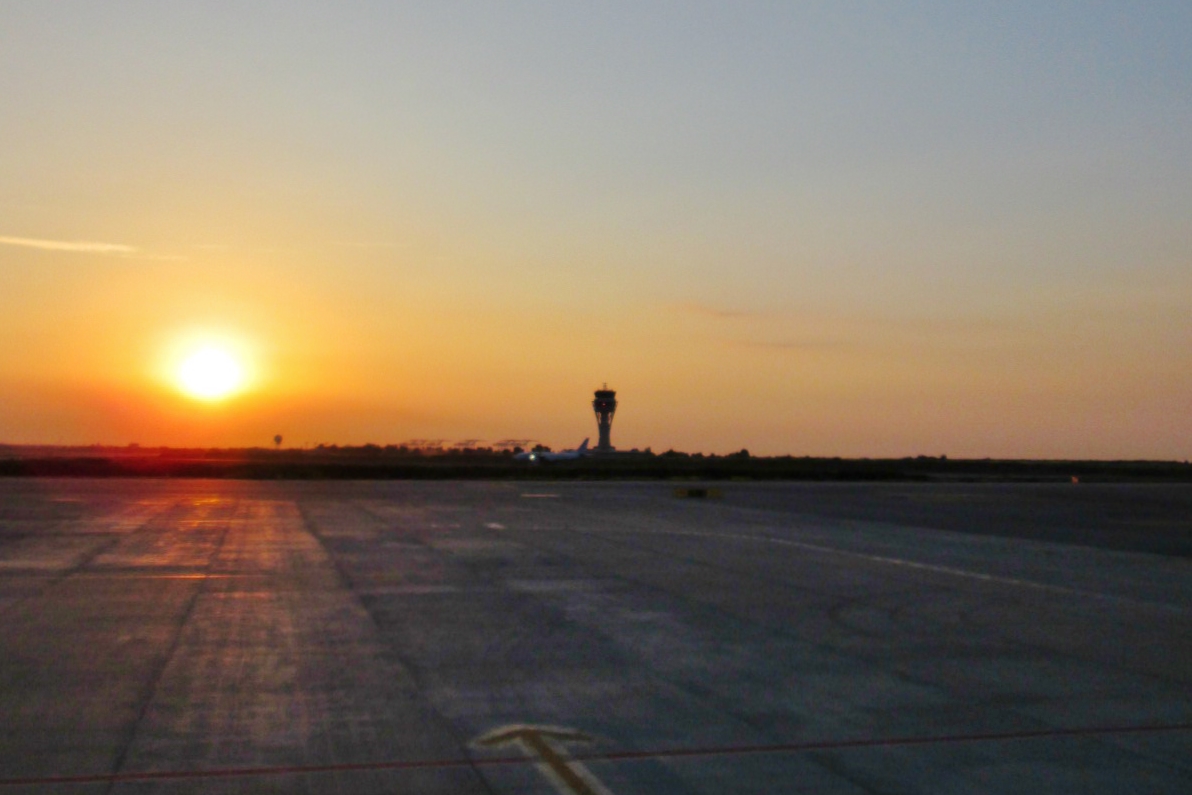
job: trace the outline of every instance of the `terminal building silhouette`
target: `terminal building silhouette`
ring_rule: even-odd
[[[595,398],[592,404],[597,421],[599,433],[599,440],[595,450],[601,452],[611,452],[615,450],[611,443],[610,437],[612,421],[617,407],[616,392],[607,388],[607,384],[603,384],[603,388],[595,391]]]

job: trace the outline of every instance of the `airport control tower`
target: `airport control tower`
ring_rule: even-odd
[[[610,441],[611,424],[617,407],[616,394],[615,390],[609,390],[606,383],[603,388],[595,391],[595,398],[592,405],[597,419],[599,434],[599,440],[596,450],[607,452],[614,449]]]

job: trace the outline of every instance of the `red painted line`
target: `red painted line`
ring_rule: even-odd
[[[572,754],[571,759],[582,762],[609,762],[711,756],[782,753],[976,742],[1029,740],[1033,739],[1192,731],[1192,723],[1163,725],[1098,727],[1034,730],[979,734],[820,741],[748,746],[714,746],[584,754]],[[534,760],[520,756],[468,759],[441,759],[215,769],[158,771],[0,779],[0,786],[24,786],[111,783],[129,781],[248,777],[343,772],[484,767],[533,764]]]
[[[1009,741],[1047,738],[1096,736],[1101,735],[1192,731],[1192,723],[1167,725],[1077,728],[1073,729],[1051,729],[965,735],[955,735],[824,741],[748,746],[730,746],[670,749],[650,751],[629,751],[587,755],[576,754],[572,757],[579,761],[625,761],[639,759],[802,752],[820,750],[837,750],[990,741]]]
[[[339,772],[422,769],[439,769],[470,766],[474,764],[494,765],[523,764],[530,761],[523,757],[502,757],[482,760],[448,759],[387,761],[367,763],[345,763],[318,765],[303,765],[192,770],[152,771],[107,774],[98,774],[0,779],[0,786],[108,783],[129,781],[248,777]]]

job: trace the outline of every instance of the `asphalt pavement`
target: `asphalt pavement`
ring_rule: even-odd
[[[1184,551],[1192,530],[1192,487],[1175,485],[719,484],[720,496],[684,499],[667,483],[464,482],[291,482],[9,479],[0,481],[0,793],[698,793],[1186,793],[1192,775],[1192,560]]]

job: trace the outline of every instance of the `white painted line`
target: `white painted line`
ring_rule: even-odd
[[[523,493],[520,497],[531,499],[542,499],[559,498],[560,495],[556,493]]]
[[[504,525],[499,523],[493,522],[489,522],[484,525],[487,529],[500,530],[506,529]]]
[[[931,571],[948,575],[1032,589],[1041,591],[1124,602],[1154,608],[1166,609],[1182,613],[1186,611],[1175,605],[1043,583],[1011,577],[1006,577],[952,567],[886,556],[858,552],[769,536],[763,536],[676,530],[650,530],[646,531],[627,531],[655,534],[713,538],[742,541],[752,541],[799,548],[819,553],[841,556],[908,568]]]
[[[362,592],[371,595],[381,594],[388,595],[435,595],[462,592],[462,587],[443,584],[406,584],[404,585],[384,586],[362,590]],[[468,589],[474,591],[481,589]]]

